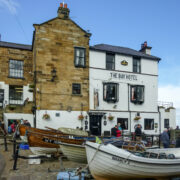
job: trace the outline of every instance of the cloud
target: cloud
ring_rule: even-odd
[[[20,5],[16,2],[14,1],[16,0],[0,0],[0,7],[7,8],[8,9],[10,13],[14,15],[15,14],[17,14],[17,9],[19,6]]]
[[[158,94],[159,98],[158,97],[159,101],[172,102],[173,102],[173,104],[176,109],[176,121],[180,126],[180,86],[170,85],[164,85],[166,86],[161,86],[160,85]]]

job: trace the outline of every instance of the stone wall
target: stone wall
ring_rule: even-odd
[[[37,109],[62,110],[66,110],[79,111],[83,110],[88,111],[89,109],[89,34],[83,30],[71,20],[68,18],[66,19],[58,17],[54,19],[44,23],[40,25],[34,25],[35,29],[35,37],[33,54],[34,56],[34,68],[37,73],[36,74],[37,85],[36,86],[36,99]],[[76,68],[74,65],[74,47],[81,47],[86,48],[86,68]],[[72,95],[72,83],[81,83],[81,95]],[[51,72],[55,67],[56,71],[57,78],[55,78],[54,82],[51,81],[52,77]]]
[[[26,50],[16,49],[4,47],[0,47],[0,81],[2,81],[6,83],[4,84],[15,85],[21,85],[21,86],[30,84],[33,82],[32,65],[32,51]],[[15,60],[23,60],[24,62],[24,79],[10,78],[9,75],[9,61],[10,59]]]

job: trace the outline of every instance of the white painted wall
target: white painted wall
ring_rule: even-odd
[[[5,105],[8,105],[9,103],[9,84],[5,84],[4,82],[0,82],[0,89],[4,89],[4,94],[5,92],[4,97],[4,101]],[[25,86],[23,86],[23,101],[27,99],[25,98],[29,98],[29,102],[30,100],[32,103],[33,99],[33,93],[32,93],[28,91],[29,87],[29,85]]]
[[[132,72],[133,70],[133,57],[131,56],[116,54],[115,57],[115,70],[118,71]],[[104,52],[90,50],[90,56],[89,54],[90,63],[90,67],[97,68],[106,69],[106,53]],[[154,60],[151,60],[143,58],[141,60],[141,73],[149,74],[154,75],[158,75],[158,61]],[[127,66],[121,65],[121,61],[123,61],[124,60],[128,62],[128,64]]]
[[[80,111],[72,111],[70,112],[66,111],[62,111],[44,110],[37,110],[36,114],[37,128],[45,128],[45,126],[46,126],[57,129],[61,127],[73,128],[76,129],[76,127],[80,127],[79,128],[83,127],[84,130],[85,124],[85,119],[83,120],[79,120],[78,117],[81,113]],[[46,113],[50,115],[50,119],[45,120],[44,118],[43,120],[43,115]],[[82,113],[85,117],[87,114],[87,112],[82,112]],[[56,115],[56,113],[59,113],[60,115],[58,118]]]
[[[97,90],[99,93],[99,106],[98,110],[109,110],[130,111],[140,111],[153,112],[157,112],[158,86],[158,80],[157,76],[153,76],[138,74],[136,74],[137,80],[132,80],[115,78],[111,76],[111,73],[116,73],[116,72],[98,69],[91,69],[90,67],[90,109],[94,111],[94,90]],[[119,85],[119,101],[116,103],[107,103],[107,102],[103,100],[103,83],[105,83],[106,82],[111,82],[118,83]],[[130,85],[144,85],[145,89],[143,90],[145,91],[144,95],[145,95],[144,99],[144,103],[139,105],[131,102],[128,99],[128,88],[129,90],[129,98],[130,100]],[[131,75],[133,74],[121,72],[120,74],[127,75]],[[118,105],[117,106],[114,110],[114,105]],[[129,102],[129,106],[128,104],[128,100]],[[118,71],[117,74],[119,74]]]
[[[5,127],[7,131],[8,125],[8,120],[22,120],[20,119],[24,120],[28,120],[30,123],[32,127],[33,125],[33,115],[31,114],[15,113],[4,113],[4,117]]]

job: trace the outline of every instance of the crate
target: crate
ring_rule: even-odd
[[[39,158],[37,159],[28,159],[28,164],[41,164],[41,159]],[[31,158],[38,157],[38,155],[30,155],[27,157]]]
[[[20,144],[19,148],[22,150],[29,150],[29,145],[27,144]]]

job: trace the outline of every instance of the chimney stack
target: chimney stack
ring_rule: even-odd
[[[68,9],[67,4],[61,3],[60,2],[60,7],[58,9],[58,17],[62,19],[68,19],[69,17],[70,10]]]
[[[146,54],[151,55],[151,49],[153,48],[147,45],[147,41],[146,41],[142,44],[141,45],[141,49],[139,51]]]

